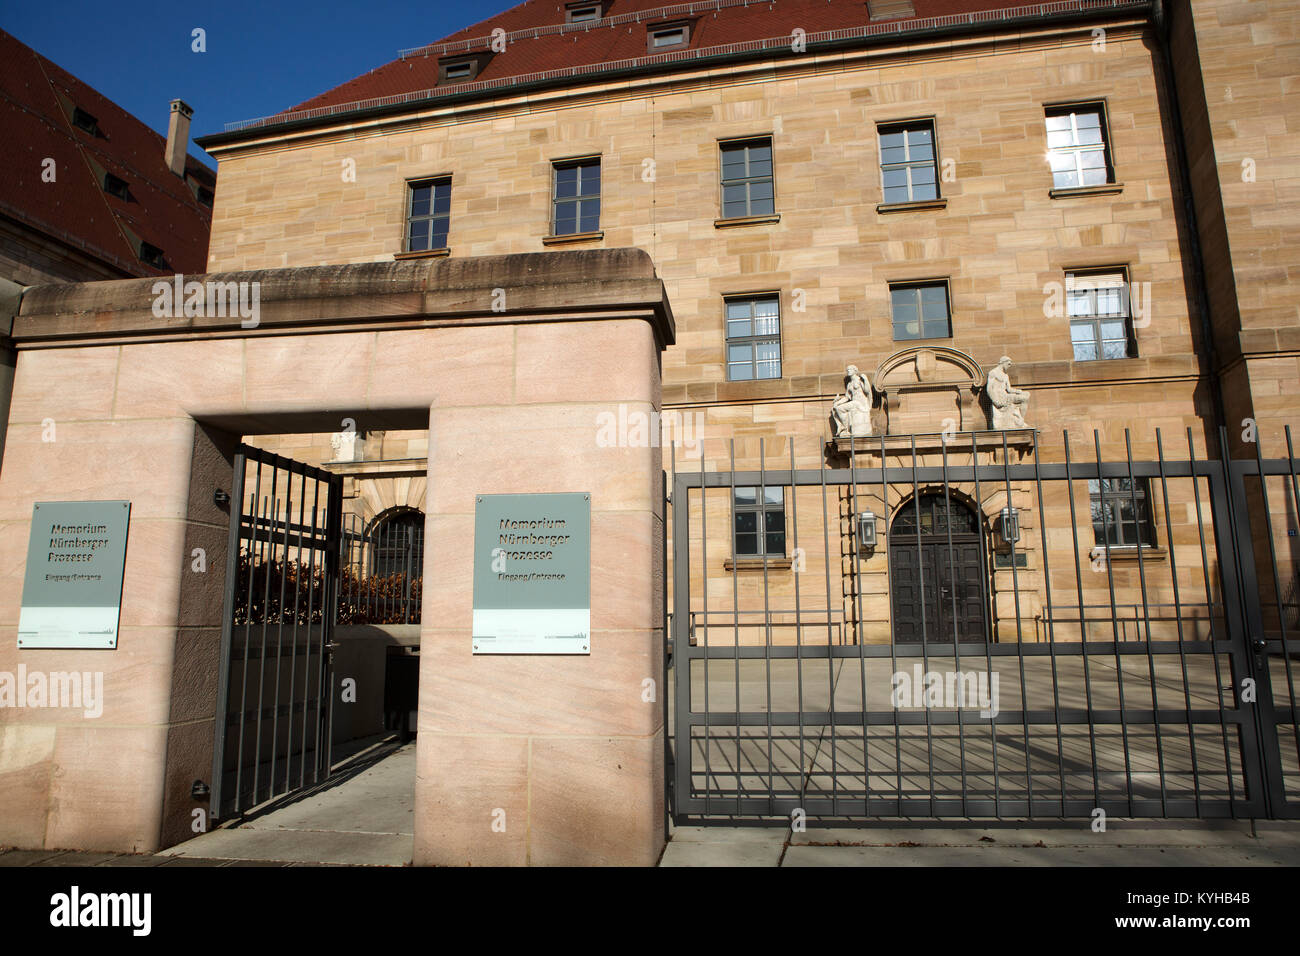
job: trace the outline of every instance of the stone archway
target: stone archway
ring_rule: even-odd
[[[928,489],[906,499],[895,511],[889,529],[893,631],[895,643],[952,643],[955,634],[960,642],[985,642],[988,634],[987,572],[982,525],[979,512],[954,493]]]

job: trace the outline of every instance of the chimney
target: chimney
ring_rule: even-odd
[[[189,138],[190,123],[194,110],[180,99],[173,99],[170,104],[170,115],[165,152],[166,162],[173,173],[184,178]]]

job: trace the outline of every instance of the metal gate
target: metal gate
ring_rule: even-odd
[[[1081,461],[1068,433],[1043,463],[1037,432],[863,438],[827,468],[821,443],[797,451],[793,439],[779,439],[783,457],[773,469],[764,439],[749,445],[747,467],[738,469],[733,441],[729,460],[673,471],[671,502],[673,706],[669,798],[675,820],[742,819],[788,825],[794,813],[829,822],[889,818],[1095,818],[1097,811],[1124,817],[1300,817],[1300,754],[1294,672],[1300,665],[1300,482],[1288,432],[1287,459],[1234,461],[1197,456],[1189,429],[1185,454],[1168,457],[1160,432],[1137,460],[1127,432],[1123,460],[1103,459],[1095,433]],[[987,616],[963,615],[955,588],[932,589],[944,613],[925,613],[931,598],[917,601],[917,619],[900,623],[892,597],[899,585],[925,592],[938,568],[972,558],[982,562],[982,593],[967,603]],[[762,516],[768,539],[752,557],[734,516],[768,499],[782,503]],[[959,505],[979,517],[973,535],[958,518]]]
[[[341,533],[342,477],[244,444],[235,456],[218,693],[210,813],[213,820],[235,816],[260,804],[328,777],[331,762],[332,632],[336,614]]]

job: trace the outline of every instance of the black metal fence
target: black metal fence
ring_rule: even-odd
[[[421,622],[423,570],[424,515],[415,509],[402,509],[367,523],[360,515],[346,515],[342,540],[343,555],[337,620],[339,624],[417,624]]]
[[[1047,453],[1037,434],[980,433],[859,439],[849,448],[779,439],[784,454],[774,463],[763,439],[738,466],[734,441],[727,459],[678,468],[671,477],[673,699],[670,798],[676,819],[747,818],[788,825],[793,813],[826,820],[892,818],[1229,817],[1300,816],[1300,757],[1294,671],[1299,651],[1294,600],[1300,557],[1300,472],[1287,435],[1287,459],[1234,461],[1198,456],[1189,430],[1183,454],[1168,455],[1160,433],[1136,458],[1127,433],[1123,459],[1104,458],[1096,434],[1082,462],[1067,435]],[[753,501],[767,501],[760,554],[752,554]]]
[[[341,477],[246,445],[236,454],[232,492],[225,602],[227,611],[222,633],[210,811],[213,820],[225,818],[324,778],[330,767],[331,634],[337,601],[342,489]]]

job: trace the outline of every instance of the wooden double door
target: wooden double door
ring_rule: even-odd
[[[956,636],[962,642],[984,642],[987,638],[986,570],[982,535],[975,512],[959,500],[939,494],[924,495],[903,506],[890,529],[891,584],[894,640],[899,643],[951,643]]]

